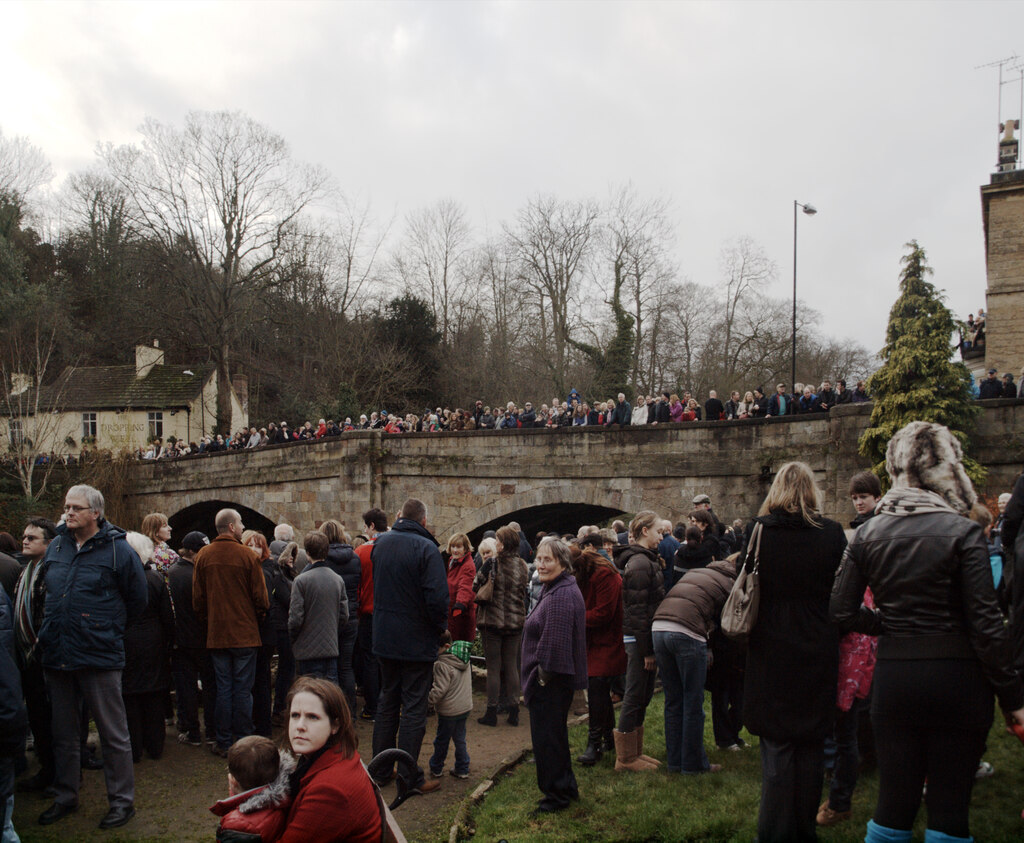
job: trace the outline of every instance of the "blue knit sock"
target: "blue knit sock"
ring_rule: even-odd
[[[912,834],[911,830],[898,830],[878,825],[873,820],[869,820],[867,824],[867,830],[865,839],[865,843],[908,843],[911,839]]]
[[[973,843],[974,837],[955,837],[942,832],[931,829],[926,829],[925,834],[925,843]]]

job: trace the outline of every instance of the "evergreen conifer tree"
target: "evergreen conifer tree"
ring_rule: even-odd
[[[940,292],[925,278],[933,272],[927,264],[925,252],[915,240],[905,245],[910,250],[901,260],[903,267],[899,283],[900,293],[890,312],[885,345],[880,354],[884,363],[868,380],[868,390],[874,402],[869,426],[860,439],[860,453],[871,461],[873,470],[888,489],[885,455],[888,442],[897,431],[910,422],[920,420],[944,425],[958,438],[966,453],[978,412],[977,406],[972,399],[970,374],[963,362],[954,362],[951,338],[957,325]],[[985,468],[965,455],[964,466],[972,480],[977,483],[984,479]]]

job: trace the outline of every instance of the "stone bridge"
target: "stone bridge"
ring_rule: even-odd
[[[476,544],[483,531],[517,519],[529,537],[541,530],[565,530],[650,508],[674,520],[686,514],[696,493],[709,493],[720,519],[747,518],[756,512],[779,465],[792,459],[806,461],[814,470],[825,496],[825,514],[844,522],[852,515],[845,494],[850,476],[867,466],[857,453],[857,439],[868,422],[870,405],[847,405],[821,416],[635,427],[618,430],[582,428],[389,435],[376,431],[361,431],[317,443],[296,443],[240,452],[133,464],[125,507],[133,526],[149,511],[166,512],[179,540],[188,529],[202,529],[212,535],[215,510],[228,505],[239,508],[248,526],[268,533],[276,523],[287,522],[303,532],[334,516],[350,528],[361,528],[361,513],[372,505],[382,507],[392,519],[407,497],[419,497],[428,505],[428,526],[442,542],[454,532],[467,532]],[[977,457],[990,469],[985,494],[1009,490],[1024,461],[1024,401],[986,401],[975,440]]]

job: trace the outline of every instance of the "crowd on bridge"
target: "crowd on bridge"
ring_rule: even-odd
[[[624,393],[606,400],[588,401],[574,388],[563,401],[557,398],[536,408],[532,402],[488,405],[477,399],[472,409],[428,408],[421,414],[410,413],[403,416],[382,410],[360,415],[356,421],[347,416],[343,422],[324,418],[292,428],[287,421],[239,430],[232,436],[205,436],[198,443],[175,440],[154,440],[134,454],[138,459],[164,459],[190,455],[255,449],[273,445],[320,441],[355,431],[378,430],[389,434],[486,430],[554,429],[576,427],[621,428],[627,426],[686,423],[696,421],[721,421],[828,413],[833,406],[870,401],[863,381],[858,381],[853,390],[847,389],[845,380],[839,379],[834,389],[830,381],[823,381],[819,387],[797,383],[792,393],[780,382],[768,395],[759,387],[747,392],[732,391],[724,402],[713,389],[702,403],[688,391],[636,396],[635,406]]]
[[[883,496],[877,476],[864,471],[850,480],[850,529],[822,516],[822,495],[809,466],[795,461],[780,467],[757,514],[723,525],[706,494],[693,498],[688,516],[676,523],[649,509],[604,528],[583,525],[575,535],[540,534],[530,541],[515,521],[486,534],[477,547],[461,532],[438,545],[422,502],[410,497],[392,523],[381,509],[366,510],[354,536],[335,518],[298,538],[289,524],[277,524],[271,543],[230,508],[217,512],[214,537],[190,531],[172,551],[168,518],[153,512],[129,533],[105,520],[103,494],[87,485],[68,489],[60,525],[41,517],[27,520],[19,549],[0,557],[0,804],[13,805],[16,764],[30,722],[38,766],[17,788],[48,793],[54,801],[37,819],[47,826],[78,810],[82,766],[104,769],[109,805],[100,827],[124,826],[135,814],[133,761],[162,755],[167,724],[176,723],[179,741],[227,758],[231,794],[214,807],[223,827],[270,841],[379,840],[389,819],[378,790],[395,776],[413,793],[436,792],[444,775],[469,777],[475,729],[520,728],[520,706],[526,705],[539,789],[538,816],[557,813],[579,798],[566,722],[583,691],[589,716],[587,745],[574,763],[593,766],[613,752],[608,774],[717,774],[704,743],[705,687],[711,694],[712,733],[719,752],[745,752],[744,734],[757,736],[762,763],[759,841],[815,840],[816,828],[847,821],[862,758],[875,757],[880,795],[865,836],[868,843],[908,841],[925,792],[928,842],[969,840],[969,805],[976,777],[992,771],[982,760],[997,701],[1009,725],[1024,734],[1024,474],[1000,500],[998,518],[981,505],[962,465],[960,444],[944,426],[914,421],[890,441],[885,464],[893,487]],[[486,710],[472,725],[470,650],[479,639],[486,667]],[[659,677],[664,691],[665,746],[645,745],[644,722]],[[358,754],[352,719],[373,721],[371,776]],[[437,732],[426,770],[419,764],[431,706]],[[94,758],[85,742],[90,718],[97,725],[102,758]],[[820,805],[827,741],[832,746],[829,797]]]

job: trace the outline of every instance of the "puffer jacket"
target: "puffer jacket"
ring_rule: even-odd
[[[49,545],[42,564],[46,591],[44,619],[39,634],[43,667],[59,670],[98,669],[124,669],[125,658],[123,641],[127,617],[138,615],[147,605],[147,586],[141,560],[125,539],[125,531],[101,519],[98,531],[79,548],[64,524],[58,526],[56,538]]]
[[[461,717],[467,715],[472,709],[472,687],[471,672],[468,660],[462,660],[451,651],[441,654],[434,665],[432,687],[428,695],[428,703],[434,706],[438,715],[445,717]]]
[[[291,799],[289,783],[289,778],[296,765],[291,754],[281,751],[279,771],[275,780],[267,785],[255,788],[217,802],[208,810],[222,818],[215,839],[221,843],[254,843],[277,840],[283,832]]]
[[[720,623],[722,609],[735,581],[737,571],[734,563],[725,561],[715,561],[706,566],[688,571],[670,590],[655,612],[654,619],[674,622],[708,638]]]
[[[1011,645],[996,598],[988,553],[981,526],[953,512],[927,512],[903,516],[887,514],[884,510],[858,528],[845,553],[834,583],[830,604],[831,619],[843,629],[879,636],[877,659],[979,659],[1003,710],[1010,711],[1024,706],[1024,689],[1014,669]],[[866,587],[870,586],[877,608],[873,610],[860,604]]]
[[[663,573],[661,569],[660,558],[655,550],[632,544],[615,548],[614,561],[623,576],[623,634],[635,636],[638,647],[638,655],[644,657],[653,655],[653,638],[651,628],[655,612],[664,597]]]
[[[361,576],[361,565],[360,561],[351,545],[340,543],[331,543],[328,551],[326,560],[329,567],[344,581],[347,598],[350,620],[356,620],[358,615],[357,608],[359,604],[359,588]]]
[[[522,629],[526,618],[527,594],[530,576],[526,563],[518,556],[502,556],[495,560],[486,561],[474,579],[474,591],[478,591],[490,576],[494,576],[494,585],[491,601],[478,605],[477,626],[501,632],[513,632]]]

